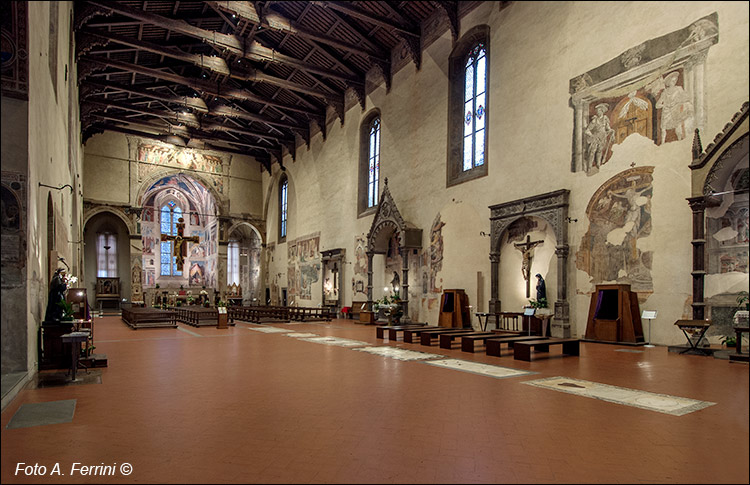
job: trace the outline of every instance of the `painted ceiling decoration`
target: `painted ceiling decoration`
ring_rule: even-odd
[[[320,132],[325,140],[328,124],[338,118],[343,125],[345,110],[358,103],[364,111],[366,93],[382,82],[389,90],[394,72],[411,61],[420,68],[422,49],[448,29],[455,43],[459,30],[459,19],[480,2],[432,1],[75,1],[75,24],[83,140],[106,130],[153,138],[187,147],[211,149],[252,156],[270,172],[271,162],[281,163],[285,153],[295,157],[296,146],[309,143],[311,135]]]

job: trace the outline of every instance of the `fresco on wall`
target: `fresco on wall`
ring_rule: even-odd
[[[204,261],[196,261],[192,262],[189,270],[189,286],[202,286],[206,284],[205,277],[206,273]]]
[[[133,256],[131,259],[131,302],[144,302],[142,280],[143,272],[142,270],[141,257]]]
[[[443,243],[442,228],[446,225],[441,220],[441,215],[438,213],[432,225],[430,233],[430,248],[429,253],[430,257],[429,288],[431,293],[442,293],[442,280],[440,280],[440,286],[438,286],[438,273],[442,270],[443,252]]]
[[[136,160],[144,163],[138,163],[138,180],[145,180],[152,174],[166,167],[171,167],[181,170],[192,170],[204,173],[218,192],[223,194],[224,186],[222,175],[223,171],[222,165],[223,159],[218,156],[205,154],[190,148],[178,148],[168,144],[138,143],[136,151]]]
[[[357,300],[358,298],[367,297],[366,289],[367,283],[367,270],[366,239],[364,235],[355,235],[354,255],[352,285],[352,299]]]
[[[749,178],[750,171],[740,162],[732,173],[726,186],[722,204],[714,207],[709,207],[706,211],[708,258],[708,272],[712,274],[737,272],[748,273],[748,258],[749,254],[748,245],[750,241],[748,216],[750,212],[748,196]]]
[[[147,287],[154,287],[155,285],[155,273],[154,269],[146,269],[145,271],[145,275],[144,279],[146,288]]]
[[[653,284],[651,275],[652,263],[652,251],[642,251],[637,244],[639,239],[651,235],[651,219],[652,175],[654,167],[639,167],[622,172],[609,180],[598,189],[589,202],[586,212],[590,226],[581,241],[580,248],[576,255],[576,267],[591,276],[590,283],[594,285],[607,283],[630,284],[631,290],[640,293],[649,293],[653,291]]]
[[[705,129],[705,94],[702,79],[709,47],[718,42],[718,16],[714,12],[680,30],[644,42],[623,52],[620,56],[570,80],[571,105],[574,109],[574,142],[572,171],[583,171],[591,175],[611,159],[615,147],[632,135],[640,135],[658,145],[690,138],[695,128]]]
[[[521,217],[512,223],[506,230],[507,238],[507,242],[519,242],[523,241],[527,234],[533,231],[545,231],[547,226],[546,222],[528,217]]]
[[[2,180],[0,201],[2,205],[0,215],[0,224],[2,229],[0,251],[0,258],[2,262],[2,287],[6,288],[24,285],[24,278],[21,271],[25,266],[25,254],[26,238],[24,229],[26,216],[26,176],[20,173],[7,171],[2,171]]]
[[[312,284],[318,281],[321,268],[321,257],[319,251],[319,235],[300,238],[288,243],[288,269],[287,273],[288,289],[287,293],[289,301],[296,300],[312,300]]]

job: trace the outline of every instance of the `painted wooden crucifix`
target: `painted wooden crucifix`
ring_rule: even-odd
[[[535,241],[531,241],[528,234],[525,243],[515,243],[514,247],[522,252],[522,268],[521,268],[523,277],[526,282],[526,297],[530,298],[530,272],[532,256],[532,251],[535,246],[544,242],[543,240]]]
[[[173,255],[176,259],[177,270],[182,272],[184,264],[184,259],[187,255],[187,242],[193,242],[197,243],[201,241],[198,236],[184,237],[184,231],[185,225],[184,220],[181,216],[176,224],[177,232],[177,236],[165,234],[161,233],[161,241],[171,241],[174,243],[173,248]]]

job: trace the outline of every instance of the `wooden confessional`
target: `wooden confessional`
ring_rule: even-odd
[[[439,319],[438,325],[442,327],[459,328],[471,327],[471,317],[469,307],[468,297],[463,289],[447,289],[443,291],[441,301]]]
[[[644,343],[644,339],[637,294],[630,291],[630,285],[624,284],[615,284],[611,285],[597,285],[591,299],[585,338],[589,340],[635,344]]]

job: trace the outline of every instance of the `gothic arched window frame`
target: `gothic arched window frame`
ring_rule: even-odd
[[[279,186],[279,242],[282,242],[286,240],[288,229],[288,178],[285,174],[280,177],[278,188]]]
[[[458,41],[449,58],[449,88],[448,143],[446,186],[451,186],[488,175],[489,118],[490,54],[490,44],[489,25],[479,25],[470,30]],[[482,58],[484,65],[484,91],[481,93],[481,83],[475,67],[481,64]],[[467,147],[471,148],[470,163],[465,167],[465,153]],[[471,79],[472,85],[467,86],[467,78]],[[483,148],[479,151],[475,150],[478,145]]]
[[[380,171],[382,136],[382,118],[379,109],[374,109],[363,118],[360,127],[360,149],[358,169],[358,216],[361,217],[374,213],[378,206],[380,193]]]
[[[170,199],[163,202],[162,206],[159,210],[159,227],[161,233],[176,236],[177,234],[177,229],[176,225],[180,217],[183,217],[184,212],[180,204],[176,200]],[[159,276],[183,276],[182,271],[177,270],[176,258],[173,254],[173,241],[160,241],[159,247],[160,249],[160,267]],[[166,232],[166,228],[164,218],[165,214],[169,214],[168,229]],[[168,259],[165,255],[169,254]]]

